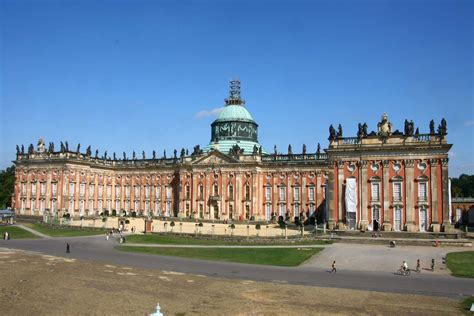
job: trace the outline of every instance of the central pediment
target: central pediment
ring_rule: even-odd
[[[238,160],[217,150],[211,150],[210,152],[194,161],[193,164],[196,165],[212,165],[229,164],[238,163]]]

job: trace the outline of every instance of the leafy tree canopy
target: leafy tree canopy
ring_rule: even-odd
[[[0,209],[5,209],[3,208],[11,207],[11,198],[13,194],[14,190],[15,176],[15,166],[5,168],[7,169],[0,171]]]
[[[474,175],[470,175],[462,174],[457,178],[452,178],[451,180],[451,184],[452,196],[455,197],[474,197]]]

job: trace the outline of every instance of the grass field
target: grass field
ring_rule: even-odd
[[[10,239],[14,239],[33,238],[39,238],[39,237],[21,228],[12,226],[0,226],[0,234],[2,238],[5,231],[7,231],[10,235]]]
[[[470,309],[472,305],[473,303],[474,305],[474,296],[472,297],[467,298],[461,302],[461,306],[460,308],[463,312],[464,313],[468,315],[472,315],[471,311],[470,313]]]
[[[72,237],[81,236],[98,235],[105,234],[105,230],[99,229],[86,228],[72,227],[65,227],[49,226],[38,223],[25,223],[24,225],[29,227],[41,233],[54,237]]]
[[[474,251],[468,251],[464,252],[458,252],[448,253],[446,258],[447,266],[454,276],[461,277],[470,278],[474,278]]]
[[[285,266],[297,266],[312,257],[324,248],[270,248],[262,249],[248,248],[230,249],[208,248],[201,248],[197,249],[189,248],[161,248],[145,247],[123,246],[118,246],[117,249],[121,251],[158,255],[182,257],[198,259],[221,261],[266,265]]]
[[[283,240],[279,240],[275,239],[271,244],[268,243],[248,242],[240,240],[217,240],[210,240],[187,237],[183,237],[175,235],[164,235],[148,234],[146,235],[133,235],[127,237],[127,242],[130,243],[155,244],[159,244],[196,245],[273,245],[278,244],[313,245],[318,245],[331,244],[331,241],[321,241],[317,240],[299,241],[293,243]]]

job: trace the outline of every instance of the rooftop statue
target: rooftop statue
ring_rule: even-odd
[[[107,159],[107,151],[105,151],[104,154],[104,159]]]
[[[343,133],[342,126],[340,123],[338,126],[338,130],[337,137],[343,137]]]
[[[127,153],[123,152],[123,159],[124,161],[127,160],[126,154]]]
[[[336,136],[336,132],[332,124],[331,124],[329,128],[329,140],[331,140],[335,138]]]
[[[274,155],[277,155],[277,147],[278,146],[274,145]]]
[[[78,143],[76,151],[77,154],[80,154],[80,147],[81,147],[80,143]]]
[[[25,153],[24,149],[24,145],[22,143],[21,148],[21,154],[24,154]]]
[[[391,122],[390,122],[387,114],[385,113],[382,114],[381,120],[377,125],[378,129],[378,133],[377,133],[379,136],[386,137],[390,136],[392,133],[392,126]]]
[[[43,139],[44,138],[40,138],[38,141],[37,147],[37,151],[41,153],[45,151],[45,143]]]
[[[20,153],[20,149],[19,145],[16,145],[16,154],[19,155]]]
[[[69,152],[69,148],[68,143],[69,142],[65,141],[65,151],[68,152]]]
[[[292,147],[290,143],[288,146],[288,155],[292,155]]]
[[[253,155],[256,155],[258,153],[258,149],[256,145],[254,145],[253,148]]]
[[[113,156],[113,160],[116,161],[117,160],[116,155],[116,154],[114,151]]]
[[[263,150],[261,145],[259,148],[259,155],[262,155],[262,152]]]
[[[96,149],[95,154],[95,158],[98,158],[99,151],[100,150]]]
[[[174,149],[174,159],[177,159],[177,151],[178,150]]]
[[[410,122],[407,120],[405,120],[404,127],[404,132],[405,136],[413,136],[415,130],[414,127],[414,123],[412,119]]]
[[[155,160],[156,160],[156,152],[154,149],[152,152],[152,159]]]
[[[321,149],[320,143],[317,144],[317,149],[316,153],[318,157],[319,157]]]
[[[186,149],[182,148],[180,154],[180,158],[183,158],[185,155],[185,150]]]
[[[142,151],[142,159],[145,160],[146,158],[145,151]]]
[[[65,153],[65,147],[63,142],[61,140],[60,145],[60,151],[61,153]]]
[[[34,152],[34,148],[33,144],[30,144],[28,148],[28,154],[33,154]]]
[[[164,150],[163,154],[163,158],[166,159],[166,150]]]
[[[366,123],[365,122],[362,126],[362,132],[364,137],[367,137],[368,133],[367,128],[368,130],[368,127]]]
[[[91,146],[89,145],[86,149],[86,156],[89,157],[91,156]]]
[[[443,118],[442,117],[441,123],[438,128],[438,134],[441,135],[446,135],[447,133],[447,124],[445,119]]]
[[[433,135],[435,134],[435,124],[433,119],[432,119],[429,124],[429,126],[430,134]]]
[[[302,153],[304,155],[306,155],[306,149],[307,151],[306,144],[303,144]]]
[[[134,150],[132,153],[132,160],[136,160],[136,154]]]
[[[188,149],[185,150],[185,155],[188,156],[189,156],[188,151]]]

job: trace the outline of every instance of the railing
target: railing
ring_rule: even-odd
[[[341,141],[342,145],[356,145],[361,143],[361,142],[360,138],[356,137],[345,137],[347,138],[342,138]]]
[[[284,154],[270,155],[262,156],[261,160],[263,161],[261,162],[271,162],[292,161],[323,161],[327,159],[327,155],[325,153],[321,153],[319,154]]]
[[[417,142],[427,142],[431,141],[431,136],[433,135],[427,134],[418,134],[413,136],[413,140]]]

